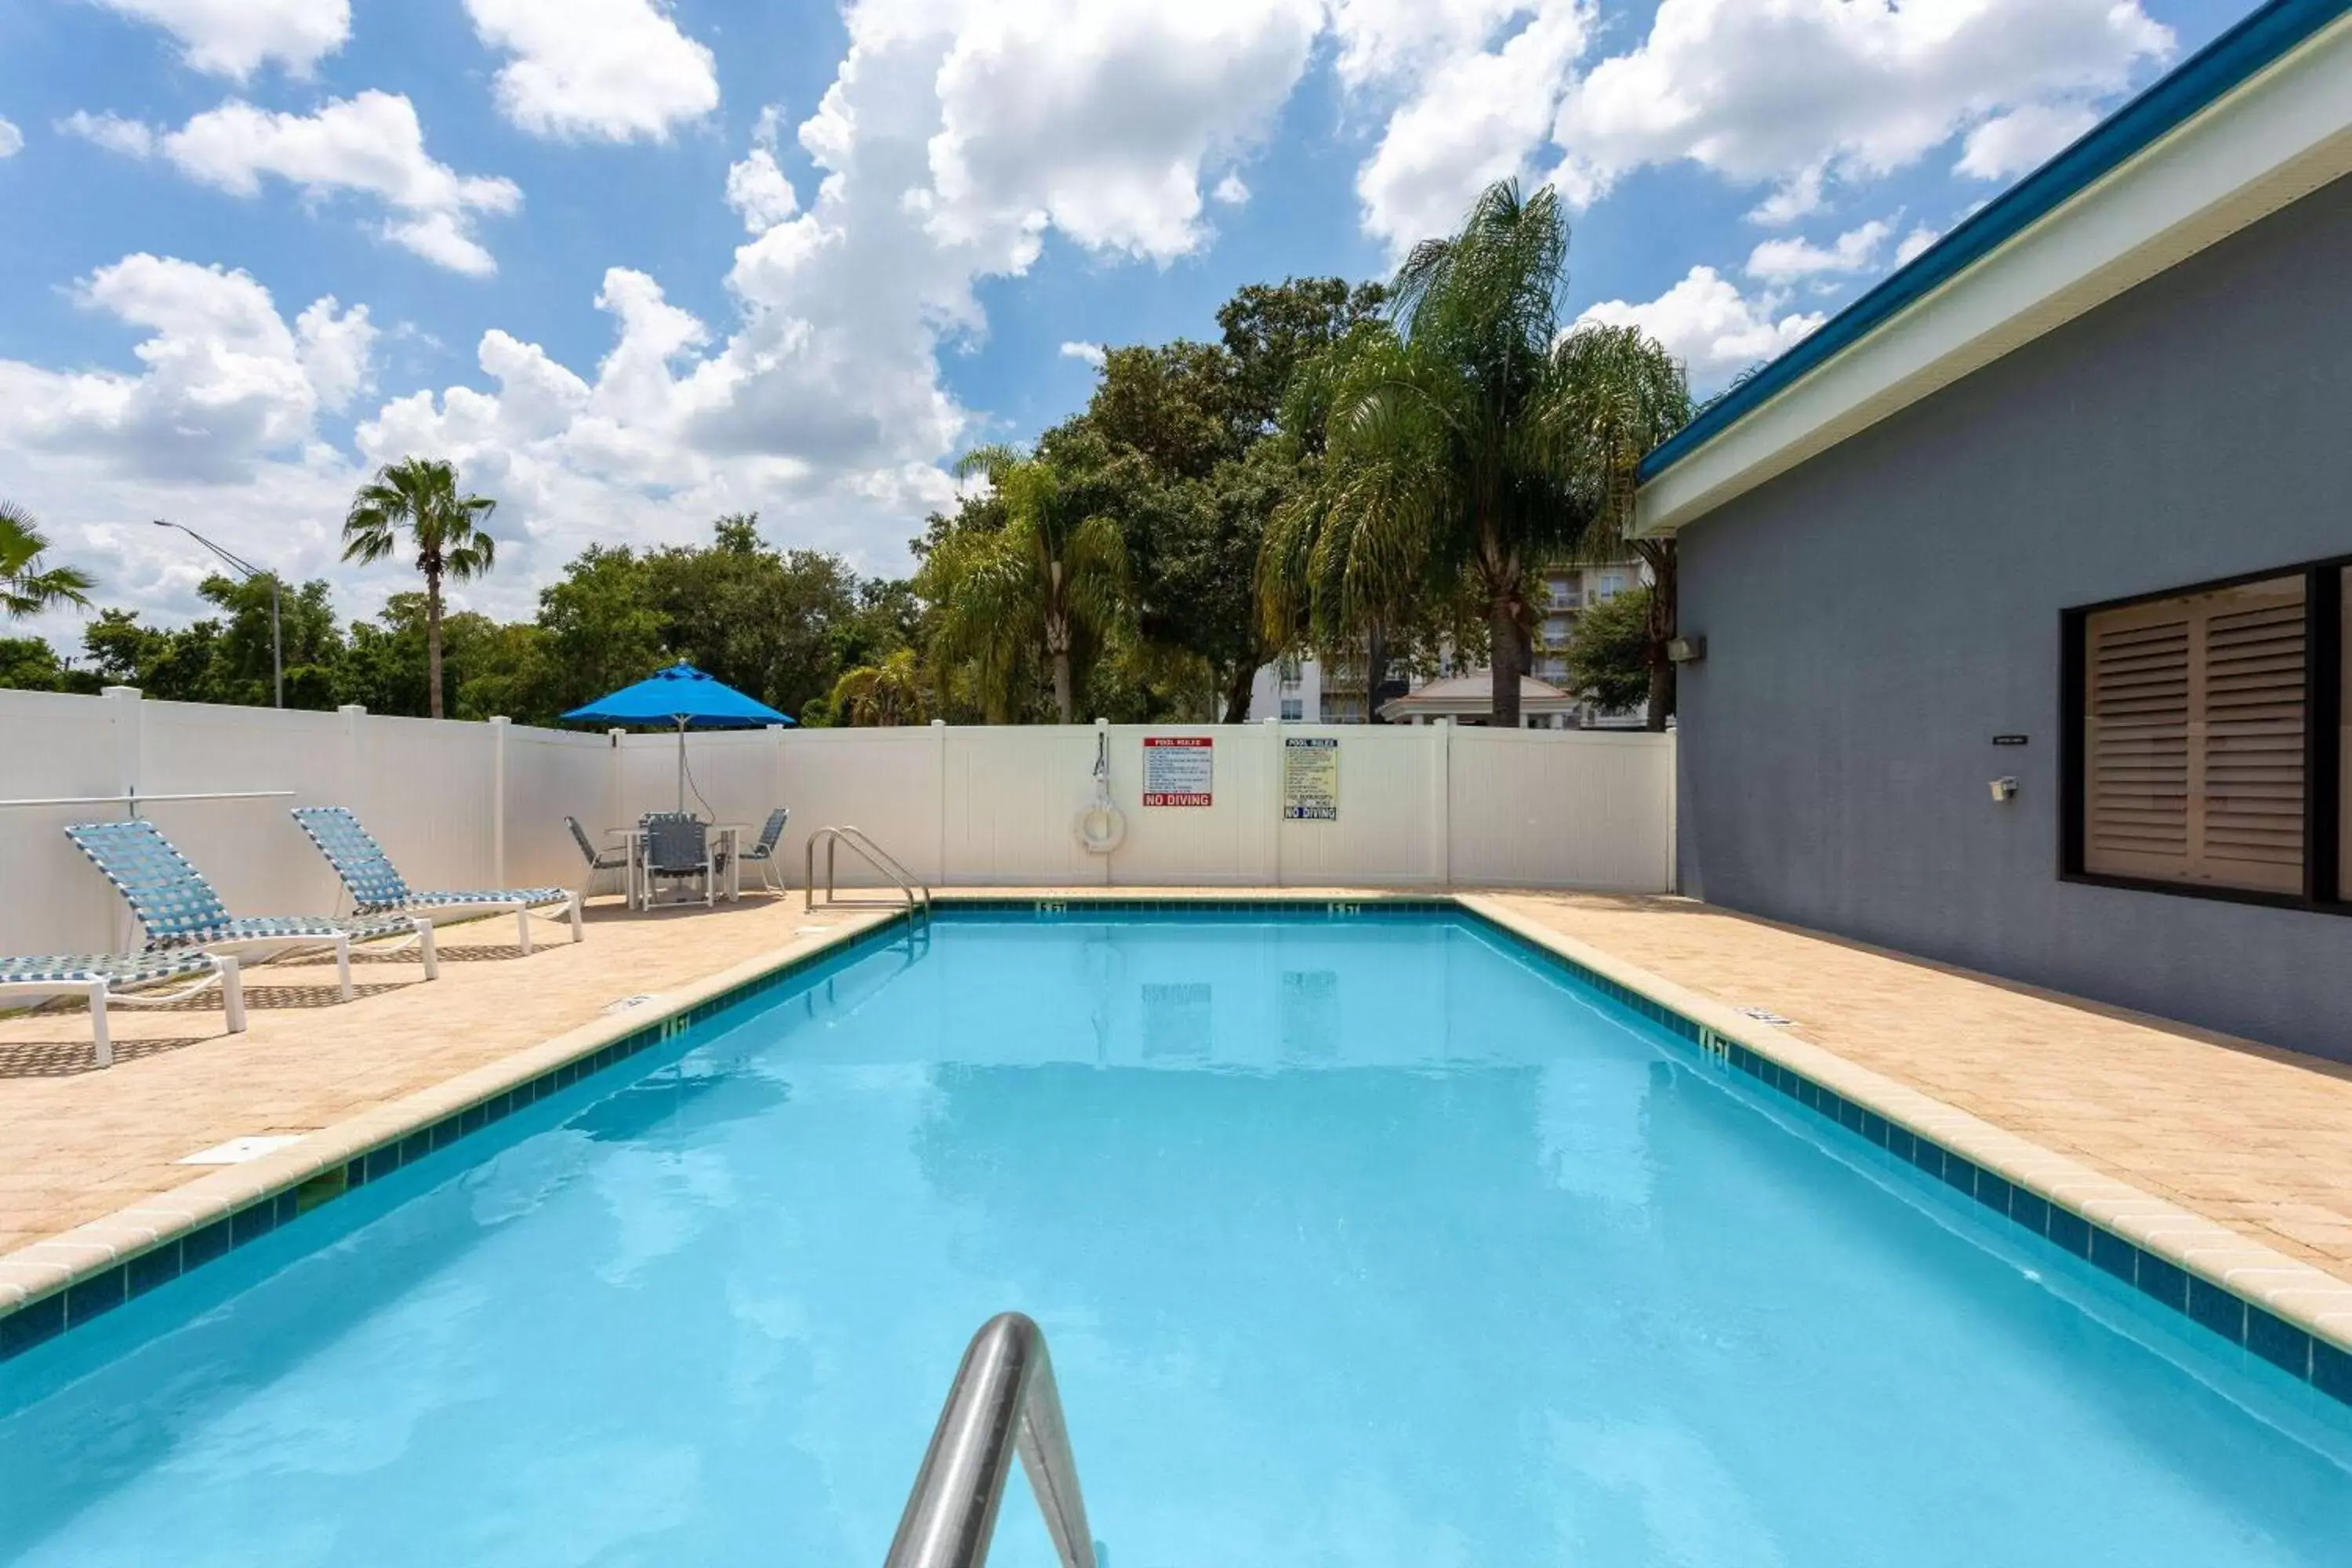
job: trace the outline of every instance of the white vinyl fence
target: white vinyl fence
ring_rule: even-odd
[[[1674,742],[1670,736],[1603,732],[1258,724],[1244,726],[945,727],[696,732],[688,739],[689,809],[756,826],[775,805],[793,808],[781,856],[797,886],[807,834],[827,825],[856,825],[932,885],[1517,886],[1655,892],[1673,887]],[[336,902],[332,877],[286,814],[294,805],[341,804],[354,809],[415,886],[578,885],[586,869],[564,822],[576,816],[600,847],[608,830],[677,801],[677,744],[674,735],[558,732],[493,721],[480,723],[150,701],[121,689],[97,699],[0,690],[0,800],[129,796],[214,880],[233,911],[256,914],[323,911]],[[59,830],[70,822],[125,816],[127,802],[0,806],[0,953],[107,950],[132,939],[119,900]],[[1286,817],[1286,742],[1336,740],[1336,817]],[[1109,796],[1126,820],[1116,852],[1092,855],[1079,842],[1076,819],[1093,799],[1098,745],[1108,755]],[[1167,784],[1206,804],[1146,805],[1147,760],[1181,751],[1192,773]],[[841,885],[871,885],[864,862],[842,851]],[[1201,748],[1146,744],[1206,739],[1205,784]]]

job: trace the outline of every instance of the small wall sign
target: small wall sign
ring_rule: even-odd
[[[1146,807],[1208,807],[1213,805],[1213,739],[1209,737],[1180,736],[1147,736],[1143,742],[1144,779],[1141,804]]]
[[[1339,741],[1331,737],[1286,737],[1284,742],[1282,816],[1285,820],[1336,822],[1338,814]]]
[[[2024,734],[1997,734],[1992,739],[1992,743],[1997,746],[2005,747],[2021,747],[2028,744],[2029,737]]]

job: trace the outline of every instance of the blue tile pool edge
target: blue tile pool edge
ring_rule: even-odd
[[[1467,904],[1455,905],[1493,936],[1663,1027],[1692,1049],[1703,1063],[1739,1072],[1943,1182],[1987,1210],[2082,1258],[2205,1330],[2257,1356],[2347,1406],[2352,1406],[2352,1351],[2284,1318],[2220,1282],[2199,1275],[2026,1184],[1949,1149],[1931,1137],[1852,1099]]]
[[[810,970],[901,939],[910,928],[911,917],[902,912],[839,940],[797,953],[722,991],[653,1016],[611,1039],[583,1047],[578,1055],[458,1109],[419,1122],[184,1231],[70,1277],[56,1288],[0,1312],[0,1363],[5,1363],[266,1235],[297,1218],[627,1058],[675,1039],[698,1023],[797,978]]]
[[[947,895],[935,900],[942,907],[1052,918],[1096,913],[1246,913],[1279,910],[1287,916],[1348,920],[1385,915],[1454,914],[1666,1030],[1708,1063],[1746,1075],[1937,1178],[1995,1214],[2053,1243],[2347,1405],[2352,1407],[2352,1352],[2022,1184],[1681,1013],[1447,893],[1335,899],[1301,893],[1223,897]],[[733,986],[661,1016],[480,1101],[406,1131],[154,1246],[100,1266],[0,1314],[0,1363],[34,1348],[298,1217],[572,1084],[822,964],[897,940],[915,923],[906,912],[838,942],[792,957]]]

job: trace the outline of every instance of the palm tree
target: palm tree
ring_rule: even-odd
[[[1324,581],[1340,585],[1360,614],[1405,601],[1447,580],[1463,584],[1482,607],[1491,643],[1493,724],[1517,729],[1531,605],[1527,588],[1536,567],[1571,553],[1587,536],[1607,489],[1589,468],[1597,449],[1573,414],[1583,391],[1577,380],[1600,367],[1559,334],[1569,235],[1556,194],[1548,187],[1526,196],[1511,180],[1483,192],[1456,235],[1415,246],[1393,282],[1393,331],[1366,336],[1341,368],[1330,399]]]
[[[26,617],[49,608],[69,605],[86,608],[90,604],[86,592],[95,585],[91,576],[71,566],[43,567],[41,559],[49,542],[29,513],[9,502],[0,500],[0,614],[10,619]]]
[[[343,525],[343,560],[371,564],[394,553],[404,535],[425,583],[429,717],[443,717],[442,581],[465,581],[488,572],[495,563],[495,541],[477,525],[495,509],[494,500],[459,492],[456,467],[446,460],[409,458],[380,468],[373,480],[358,489]]]
[[[923,679],[912,649],[900,647],[876,663],[845,671],[836,682],[831,697],[837,720],[852,726],[881,726],[920,725],[929,722],[929,713]]]
[[[969,660],[974,667],[983,704],[994,719],[1008,714],[1024,670],[1034,671],[1031,658],[1041,652],[1050,671],[1055,711],[1065,724],[1076,718],[1075,655],[1082,641],[1097,647],[1126,610],[1128,563],[1121,530],[1115,520],[1090,508],[1091,495],[1052,462],[1003,446],[987,446],[968,453],[955,467],[958,477],[985,476],[1003,506],[1002,529],[968,528],[950,532],[931,552],[918,578],[918,591],[939,607],[934,653],[940,666]]]
[[[1591,516],[1583,553],[1613,560],[1628,546],[1649,568],[1652,582],[1646,597],[1648,689],[1647,726],[1661,731],[1675,707],[1675,668],[1666,649],[1676,630],[1678,563],[1674,538],[1629,538],[1640,459],[1690,421],[1695,409],[1684,368],[1661,344],[1633,327],[1591,326],[1576,329],[1561,341],[1553,353],[1559,395],[1544,416],[1554,458],[1577,477]]]

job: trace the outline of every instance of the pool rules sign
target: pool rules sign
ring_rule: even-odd
[[[1282,818],[1287,821],[1336,821],[1338,816],[1339,740],[1331,737],[1285,737],[1284,743],[1282,782]]]
[[[1213,802],[1213,737],[1147,736],[1143,742],[1143,785],[1141,803],[1145,807],[1210,807]]]

